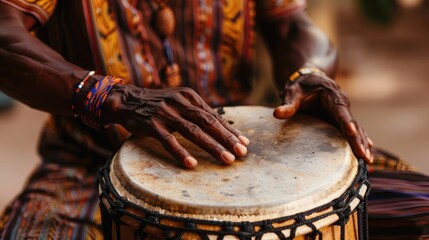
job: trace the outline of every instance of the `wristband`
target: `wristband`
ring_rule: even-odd
[[[78,94],[82,89],[85,84],[95,73],[95,71],[90,71],[79,84],[75,90],[74,94],[73,92],[72,103],[72,107],[71,105],[73,115],[74,117],[78,117],[78,115],[76,113],[76,103],[77,97],[76,97]]]
[[[301,76],[310,74],[317,73],[324,75],[325,75],[325,73],[319,69],[315,67],[302,67],[297,71],[292,74],[289,78],[289,81],[293,82],[294,81]]]
[[[119,83],[124,83],[123,79],[110,76],[106,76],[98,81],[94,86],[88,93],[86,98],[84,102],[83,114],[81,115],[81,119],[84,124],[94,128],[99,129],[102,127],[101,119],[102,111],[102,106],[107,97],[108,93],[109,93],[113,86]]]

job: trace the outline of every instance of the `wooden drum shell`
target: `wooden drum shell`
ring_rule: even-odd
[[[218,163],[191,143],[176,134],[179,141],[200,162],[195,171],[181,168],[163,149],[155,139],[129,139],[113,158],[101,170],[100,201],[105,239],[273,239],[319,239],[320,235],[325,239],[367,239],[366,214],[366,196],[369,189],[365,165],[362,160],[355,159],[347,143],[336,129],[318,120],[303,116],[299,116],[285,122],[271,119],[272,109],[257,107],[234,107],[225,109],[225,118],[234,123],[236,127],[252,140],[256,147],[250,145],[248,157],[239,160],[231,166],[224,166]],[[213,178],[216,183],[207,193],[198,192],[211,182],[205,178]],[[251,189],[257,192],[247,195],[242,182],[251,184]],[[269,151],[275,152],[280,150],[285,152],[283,157],[277,154],[267,157]],[[260,129],[268,118],[270,129]],[[188,189],[194,182],[198,183],[195,190]],[[294,148],[301,148],[306,151],[302,154]],[[239,186],[227,193],[226,186],[233,188]],[[186,202],[188,196],[196,197]],[[263,182],[267,177],[272,182]],[[263,147],[265,141],[271,143]],[[326,176],[319,172],[327,171]],[[200,196],[209,193],[210,197]],[[152,186],[150,181],[156,181]],[[129,152],[138,151],[130,154],[124,152]],[[258,174],[251,172],[258,170]]]

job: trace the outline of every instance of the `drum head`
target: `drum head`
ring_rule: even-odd
[[[305,116],[299,115],[289,120],[277,120],[272,115],[273,109],[261,107],[227,107],[223,117],[250,139],[247,156],[238,159],[230,166],[223,165],[201,149],[177,134],[178,141],[200,162],[196,168],[191,170],[183,168],[177,161],[166,152],[158,141],[149,137],[136,139],[132,138],[125,142],[112,161],[110,175],[111,181],[119,194],[147,209],[170,215],[208,220],[237,221],[258,221],[286,216],[310,210],[336,199],[349,187],[357,174],[358,164],[347,142],[335,128],[319,120]]]

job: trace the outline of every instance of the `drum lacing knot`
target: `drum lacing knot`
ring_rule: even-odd
[[[107,169],[107,167],[105,166],[103,166],[98,169],[98,173],[99,175],[103,175],[104,171],[108,170]]]
[[[230,233],[234,233],[234,228],[231,222],[223,222],[223,230],[226,232]]]
[[[296,215],[298,216],[297,217],[296,222],[297,220],[298,225],[305,225],[311,228],[313,232],[308,235],[312,238],[310,239],[316,239],[316,237],[319,237],[319,239],[322,239],[322,234],[311,221],[306,219],[304,215],[301,213]],[[294,238],[296,233],[296,228],[292,229],[291,230],[291,234],[290,238]]]
[[[308,234],[310,238],[314,240],[317,236],[319,239],[320,240],[322,240],[323,237],[322,234],[310,220],[307,220],[303,214],[298,214],[298,221],[304,225],[305,225],[311,228],[312,229],[312,233]],[[296,234],[295,232],[294,235]]]
[[[116,199],[118,200],[115,200],[111,203],[112,207],[112,208],[119,209],[123,209],[125,208],[125,204],[123,203],[121,199]]]
[[[338,210],[340,210],[346,208],[347,205],[348,207],[348,203],[344,200],[342,199],[338,199],[334,201],[333,202],[334,208]]]
[[[295,216],[297,216],[296,221],[299,225],[299,223],[306,224],[307,224],[308,221],[302,213],[300,213]]]
[[[349,206],[347,206],[343,211],[337,212],[337,214],[339,218],[338,223],[339,221],[340,225],[345,225],[345,223],[347,223],[351,214],[351,210]]]
[[[248,234],[254,233],[254,228],[252,224],[248,222],[242,222],[241,225],[241,231],[243,232],[250,233]]]
[[[159,224],[160,222],[159,223],[159,218],[155,216],[151,215],[148,215],[147,218],[146,218],[149,223],[154,224]]]
[[[262,222],[262,230],[264,231],[268,231],[273,230],[272,224],[269,222],[265,220],[265,221]]]
[[[123,215],[123,213],[119,210],[113,207],[110,209],[110,213],[112,217],[112,218],[116,223],[120,222],[120,219]]]
[[[310,233],[309,236],[312,240],[318,239],[319,240],[323,240],[323,236],[321,231],[320,233],[320,231],[316,229],[317,230],[314,230],[315,228],[313,224],[310,225],[313,225],[314,229],[312,230],[315,232]]]
[[[270,222],[266,221],[263,221],[263,225],[262,226],[263,230],[270,231],[268,230],[273,230],[273,228]]]
[[[110,210],[109,210],[114,218],[119,218],[123,215],[123,211],[122,211],[125,207],[124,203],[119,199],[113,200],[110,195],[106,194],[104,194],[104,195],[110,204],[111,206]]]
[[[185,225],[186,228],[194,230],[198,229],[196,224],[191,222],[186,222]]]

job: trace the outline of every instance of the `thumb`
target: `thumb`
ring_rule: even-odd
[[[285,96],[282,105],[281,105],[276,108],[275,109],[273,113],[274,117],[280,119],[286,119],[292,117],[298,110],[300,106],[301,101],[303,97],[302,93],[299,91],[292,92],[288,91]]]

